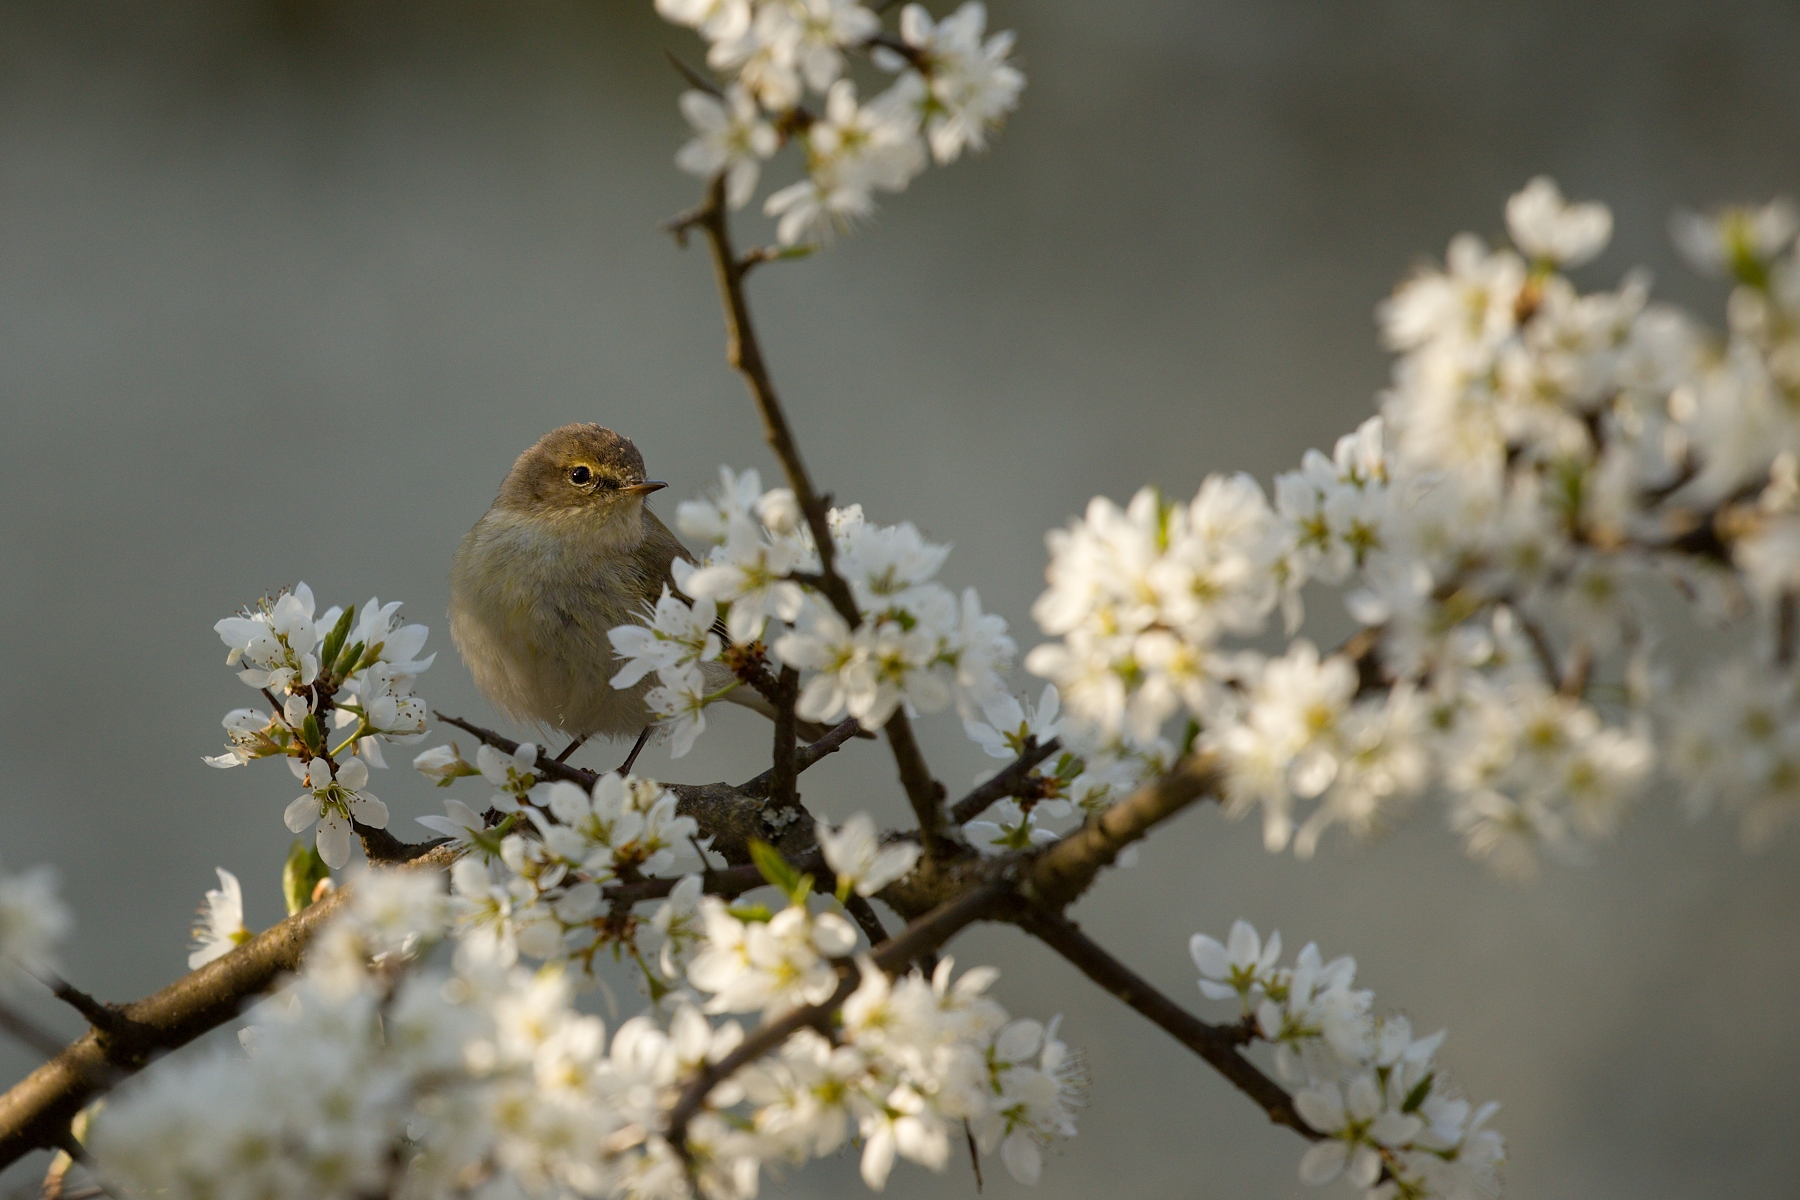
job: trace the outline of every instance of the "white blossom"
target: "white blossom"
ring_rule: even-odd
[[[825,821],[817,822],[817,838],[827,863],[839,880],[839,887],[865,897],[873,895],[910,872],[923,851],[916,842],[900,841],[882,845],[873,817],[859,811],[835,830]]]
[[[680,108],[696,134],[675,156],[679,168],[704,178],[724,174],[726,201],[732,209],[741,208],[755,192],[762,160],[771,157],[779,146],[775,130],[764,118],[754,99],[742,87],[732,86],[720,98],[698,90],[685,91],[680,98]]]
[[[1605,205],[1593,202],[1572,204],[1565,201],[1556,183],[1546,176],[1538,176],[1508,200],[1505,212],[1508,231],[1515,245],[1532,258],[1560,268],[1578,267],[1598,255],[1611,237],[1612,213]]]
[[[223,868],[217,868],[220,886],[205,893],[205,905],[194,927],[194,949],[188,959],[189,969],[197,969],[223,956],[253,936],[244,923],[242,888],[236,876]]]

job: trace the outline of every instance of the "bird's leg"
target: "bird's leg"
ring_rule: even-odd
[[[558,763],[564,763],[581,746],[588,740],[589,734],[584,734],[573,739],[569,745],[553,760]]]
[[[622,776],[629,773],[636,759],[646,744],[654,726],[647,726],[639,735],[634,745],[622,764],[617,770],[617,774]]]

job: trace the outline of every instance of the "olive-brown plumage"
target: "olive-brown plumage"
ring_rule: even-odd
[[[451,578],[450,635],[484,694],[509,716],[570,736],[637,737],[652,721],[644,700],[654,676],[624,690],[610,686],[619,666],[607,636],[613,627],[642,620],[670,579],[671,562],[688,554],[673,533],[644,505],[645,497],[665,484],[646,478],[642,456],[629,439],[596,424],[572,424],[552,431],[518,457],[489,510],[464,537],[455,554]],[[728,698],[765,712],[769,706],[752,689],[739,687]],[[721,663],[707,663],[709,683],[722,687],[732,676]]]

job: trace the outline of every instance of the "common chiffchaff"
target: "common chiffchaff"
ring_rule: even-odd
[[[630,440],[597,424],[572,424],[552,431],[518,457],[489,510],[460,542],[451,571],[450,635],[483,693],[509,716],[566,734],[577,744],[590,736],[641,737],[654,720],[643,699],[655,676],[620,690],[609,683],[620,667],[608,638],[609,629],[641,620],[670,580],[670,565],[678,557],[691,557],[675,536],[645,505],[645,497],[667,485],[647,478],[643,458]],[[753,688],[734,687],[726,698],[768,714],[773,710]],[[710,689],[724,687],[734,676],[723,663],[702,663]]]

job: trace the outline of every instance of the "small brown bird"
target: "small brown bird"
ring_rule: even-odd
[[[507,715],[571,737],[562,759],[592,735],[639,739],[622,769],[628,770],[655,722],[643,699],[655,677],[620,690],[609,682],[621,667],[607,636],[612,627],[640,621],[671,580],[672,561],[691,557],[673,533],[644,505],[645,497],[667,485],[647,478],[642,456],[630,440],[597,424],[570,424],[549,433],[517,458],[492,506],[463,539],[456,552],[451,573],[450,629],[453,640],[483,693]],[[740,685],[725,698],[772,716],[772,706],[754,689]],[[722,662],[702,663],[710,688],[724,687],[734,676]]]

